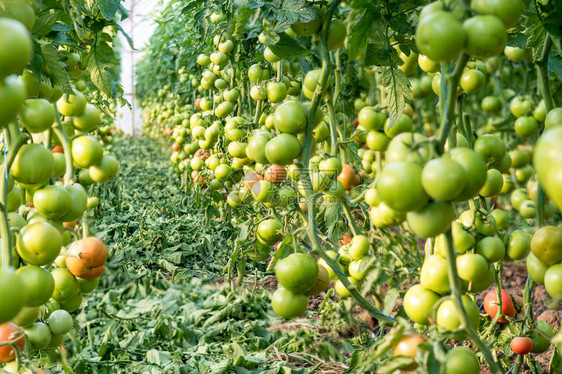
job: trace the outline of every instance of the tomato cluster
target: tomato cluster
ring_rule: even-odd
[[[560,247],[558,241],[559,177],[561,111],[532,94],[502,87],[513,75],[513,64],[534,59],[531,49],[507,46],[508,32],[521,23],[524,4],[520,0],[498,1],[481,0],[467,5],[460,1],[432,3],[420,9],[415,38],[406,40],[396,35],[388,49],[399,65],[355,66],[360,78],[338,76],[358,42],[347,35],[357,25],[340,21],[355,14],[343,10],[338,18],[324,6],[310,6],[319,13],[318,19],[296,21],[283,32],[271,30],[267,18],[249,54],[239,32],[229,28],[227,20],[215,15],[209,49],[203,45],[192,57],[198,66],[178,68],[178,85],[167,84],[143,101],[146,131],[153,136],[170,138],[174,168],[193,184],[192,193],[208,194],[239,224],[249,227],[244,255],[257,262],[270,258],[269,269],[275,271],[279,286],[272,296],[272,309],[284,319],[306,315],[308,298],[319,294],[330,298],[335,292],[340,300],[353,298],[383,322],[391,323],[367,301],[381,299],[371,291],[377,261],[388,261],[388,280],[402,272],[413,275],[402,295],[404,313],[423,334],[404,333],[393,354],[414,359],[427,350],[426,338],[437,336],[459,341],[469,338],[480,351],[488,347],[474,337],[510,329],[533,340],[531,349],[515,340],[513,353],[541,352],[547,345],[548,328],[528,318],[530,313],[502,288],[502,268],[505,263],[526,260],[531,282],[544,284],[551,298],[560,300]],[[479,373],[479,361],[471,349],[447,347],[446,372]],[[305,68],[284,48],[292,39],[304,43],[319,54],[307,57]],[[398,79],[406,80],[412,89],[402,106],[387,97],[395,94]],[[341,243],[330,236],[337,222],[345,226]],[[485,291],[485,315],[481,315],[475,299]],[[354,94],[341,102],[341,85]],[[404,256],[402,265],[388,258]],[[283,41],[278,46],[272,39],[272,33]]]
[[[0,183],[2,209],[0,222],[2,239],[2,251],[0,281],[0,363],[9,363],[21,355],[26,344],[32,352],[58,348],[75,325],[73,314],[81,308],[83,297],[95,289],[104,270],[107,257],[106,247],[99,239],[89,236],[85,215],[99,203],[97,197],[89,197],[88,186],[109,181],[117,174],[119,165],[115,157],[103,150],[110,143],[112,119],[108,112],[103,114],[90,87],[83,79],[80,54],[64,49],[52,51],[63,60],[57,66],[75,79],[75,86],[63,86],[46,73],[38,75],[31,71],[30,64],[34,57],[33,43],[37,44],[30,33],[36,18],[35,8],[25,2],[3,1],[0,19],[0,126],[4,129],[2,167],[2,179]],[[19,370],[19,361],[11,369],[9,364],[5,370]]]

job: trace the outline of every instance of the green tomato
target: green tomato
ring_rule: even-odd
[[[391,126],[391,124],[387,118],[384,128],[384,132],[389,138],[393,138],[401,133],[408,132],[412,131],[413,127],[413,122],[410,116],[404,113],[403,113],[395,124]]]
[[[403,304],[404,310],[408,316],[413,322],[428,326],[430,323],[429,319],[432,315],[434,307],[439,300],[439,296],[431,290],[424,288],[422,285],[418,284],[409,288],[404,295]]]
[[[489,169],[487,172],[487,178],[484,186],[480,189],[479,194],[484,197],[490,197],[498,194],[501,190],[503,186],[503,177],[500,171],[496,169]]]
[[[23,24],[13,19],[1,17],[0,20],[0,56],[3,56],[0,60],[0,78],[15,74],[19,74],[28,64],[32,56],[33,50],[32,40],[29,32]]]
[[[509,240],[507,244],[507,253],[508,257],[514,260],[521,260],[525,258],[529,253],[531,249],[531,238],[528,234],[521,230],[514,230],[509,237]]]
[[[287,165],[292,164],[294,160],[300,156],[301,150],[301,144],[298,139],[298,138],[291,134],[282,133],[267,142],[265,149],[265,155],[269,163],[283,165]]]
[[[439,158],[430,161],[423,167],[421,179],[422,185],[426,193],[432,198],[443,201],[450,201],[456,198],[464,189],[466,182],[466,173],[464,168],[457,162],[447,158]]]
[[[328,32],[327,47],[329,51],[333,51],[337,49],[342,46],[347,36],[347,30],[344,23],[337,19],[332,19],[329,26]]]
[[[503,242],[500,238],[496,237],[486,237],[477,242],[476,247],[476,253],[480,254],[486,258],[490,262],[495,262],[500,260],[504,258],[506,251]]]
[[[464,253],[466,254],[459,255],[456,259],[456,261],[459,277],[464,280],[468,282],[477,281],[482,279],[486,274],[488,270],[488,263],[486,259],[482,255],[475,253]]]
[[[467,36],[463,26],[458,19],[453,13],[439,10],[431,13],[420,19],[416,31],[416,45],[421,53],[426,56],[435,61],[450,61],[457,57],[464,47]]]
[[[554,108],[548,112],[544,121],[545,129],[550,129],[557,126],[562,126],[562,108],[558,107],[559,108]]]
[[[544,285],[546,290],[551,297],[557,300],[562,300],[562,263],[553,265],[546,271],[544,278]]]
[[[0,323],[4,323],[9,321],[19,313],[25,301],[25,286],[20,277],[11,267],[6,267],[0,270],[0,289],[2,296],[0,300]]]
[[[284,133],[295,134],[302,132],[306,126],[306,114],[302,105],[294,101],[290,101],[282,104],[277,107],[273,115],[273,121],[277,130]]]
[[[486,82],[485,76],[481,71],[474,69],[469,69],[464,72],[461,76],[460,83],[461,88],[468,93],[474,93],[480,91],[484,86]]]
[[[499,18],[507,29],[511,28],[517,25],[523,11],[523,4],[521,0],[473,0],[471,3],[471,8],[480,14],[493,15]]]
[[[427,205],[418,210],[407,212],[407,223],[411,230],[417,235],[424,238],[435,237],[445,232],[451,227],[451,223],[455,217],[455,213],[453,205],[450,203],[438,201],[427,204]]]
[[[445,374],[480,374],[480,364],[475,354],[469,349],[465,347],[455,347],[447,353],[446,357],[445,370]]]
[[[532,280],[539,284],[544,285],[544,280],[545,274],[549,267],[549,265],[542,263],[532,252],[528,254],[526,261],[526,266],[527,272]]]
[[[455,302],[450,298],[446,298],[440,305],[437,310],[436,321],[438,328],[448,331],[453,331],[458,329],[461,323],[460,320],[460,312],[457,308]],[[463,295],[462,297],[462,303],[468,315],[471,327],[477,330],[480,324],[480,315],[478,307],[474,301],[470,297]],[[457,336],[456,341],[463,336]]]
[[[520,136],[525,137],[530,137],[538,133],[538,123],[536,119],[532,117],[528,116],[523,116],[518,118],[517,118],[514,124],[514,128],[516,133]]]
[[[420,282],[423,287],[439,294],[447,294],[450,290],[447,266],[447,260],[439,255],[435,254],[430,256],[425,260],[420,272]]]
[[[308,304],[308,300],[306,296],[302,294],[296,294],[290,291],[280,287],[275,292],[272,297],[272,307],[275,312],[280,316],[286,319],[298,317],[304,315]]]
[[[68,333],[72,330],[74,323],[71,315],[65,310],[60,309],[53,312],[47,319],[47,323],[53,335],[63,335]]]
[[[315,259],[311,256],[307,254],[295,253],[279,261],[276,266],[275,270],[276,276],[281,286],[294,293],[302,293],[310,289],[316,281],[318,274],[318,265]]]
[[[406,212],[419,209],[427,203],[428,198],[423,189],[421,182],[421,175],[422,169],[418,164],[411,162],[395,162],[386,165],[381,172],[376,184],[376,189],[381,200],[393,209],[402,212]]]
[[[487,168],[485,163],[478,153],[468,148],[453,148],[443,156],[459,163],[463,168],[466,174],[466,183],[461,193],[456,198],[457,201],[463,201],[475,197],[486,181],[487,175]]]
[[[500,19],[492,15],[478,15],[469,18],[463,23],[462,27],[466,33],[466,41],[465,50],[471,57],[484,59],[496,56],[502,53],[507,43],[507,33],[504,25]]]
[[[545,264],[548,265],[556,264],[562,260],[562,228],[551,226],[544,226],[537,230],[534,234],[531,240],[531,250],[536,257],[538,259]]]
[[[355,260],[361,259],[364,255],[368,253],[370,246],[369,240],[366,236],[362,235],[355,235],[352,239],[349,246],[348,251],[349,255]]]
[[[42,349],[46,348],[49,344],[51,340],[52,335],[51,331],[47,325],[41,322],[37,322],[29,326],[24,328],[27,339],[31,345],[35,349]]]

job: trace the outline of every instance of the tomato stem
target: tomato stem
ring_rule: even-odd
[[[60,140],[64,151],[65,158],[66,170],[64,176],[64,185],[67,186],[73,178],[73,164],[71,150],[71,145],[68,138],[65,133],[62,124],[60,117],[60,114],[55,104],[53,104],[54,109],[55,107],[57,125],[53,129],[53,130]]]
[[[547,113],[554,108],[555,105],[551,90],[549,79],[548,63],[549,59],[550,52],[552,44],[552,39],[547,32],[544,42],[543,47],[541,54],[540,60],[536,61],[536,66],[538,73],[539,85],[540,91],[544,101],[546,112]]]
[[[454,123],[458,84],[464,68],[469,60],[469,57],[466,53],[462,52],[459,56],[452,73],[446,75],[447,65],[444,63],[441,64],[442,68],[442,74],[441,78],[443,80],[439,94],[439,99],[441,110],[441,123],[439,131],[438,150],[439,155],[443,153],[445,144],[450,132],[451,125]],[[442,89],[446,87],[446,91]]]
[[[7,130],[4,130],[4,139],[10,139],[9,144],[4,143],[4,148],[8,146],[8,150],[4,162],[0,167],[0,224],[0,239],[2,256],[1,257],[1,263],[3,268],[9,268],[12,264],[12,260],[13,236],[10,230],[8,218],[8,173],[20,148],[27,142],[28,136],[22,133],[19,128],[17,122],[11,122]]]
[[[461,299],[462,289],[459,276],[457,272],[456,259],[453,242],[452,231],[449,229],[446,234],[447,261],[448,275],[452,297],[457,308],[460,312],[461,327],[469,339],[475,343],[478,348],[483,354],[490,368],[493,373],[503,374],[503,371],[499,365],[494,359],[491,351],[487,344],[483,341],[471,325],[469,318]]]

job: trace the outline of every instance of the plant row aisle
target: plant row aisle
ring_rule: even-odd
[[[117,22],[129,17],[120,0],[0,0],[0,331],[0,372],[15,373],[442,373],[562,373],[560,314],[562,298],[562,9],[559,1],[493,0],[414,2],[403,0],[368,1],[244,0],[195,1],[170,0],[153,15],[158,26],[137,66],[136,96],[143,109],[144,138],[120,136],[113,123],[116,105],[126,105],[119,79],[118,32],[128,37]]]
[[[231,242],[232,250],[225,272],[229,279],[252,279],[251,266],[265,267],[275,278],[269,301],[274,312],[288,321],[316,318],[332,332],[337,315],[351,326],[356,350],[336,359],[346,366],[339,371],[389,373],[397,371],[456,373],[561,372],[559,312],[562,295],[562,230],[560,226],[562,153],[561,12],[560,3],[517,0],[439,1],[421,4],[408,1],[247,1],[194,2],[172,1],[160,9],[157,28],[137,69],[137,96],[143,108],[146,135],[167,140],[172,152],[169,163],[181,178],[181,187],[208,211],[232,223],[239,233]]]

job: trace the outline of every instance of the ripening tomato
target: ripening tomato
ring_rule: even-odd
[[[105,265],[107,258],[107,249],[104,243],[99,239],[95,237],[88,237],[83,239],[74,241],[67,250],[66,259],[66,265],[68,269],[74,276],[86,279],[92,279],[97,278],[102,275],[105,269]]]
[[[25,345],[25,333],[20,327],[15,324],[11,322],[7,322],[0,325],[0,343],[13,342],[22,352]],[[5,363],[13,361],[16,358],[14,350],[11,346],[5,345],[0,347],[0,363]]]
[[[527,337],[516,337],[511,340],[510,345],[512,351],[516,354],[520,355],[524,355],[529,353],[533,350],[534,344],[533,340],[531,338]]]
[[[421,335],[409,332],[405,332],[397,343],[393,349],[393,356],[405,356],[410,357],[415,359],[419,348],[419,345],[425,342],[425,338]],[[410,370],[414,369],[418,366],[417,362],[402,368],[402,370]]]
[[[493,319],[495,318],[498,311],[498,299],[496,290],[490,290],[486,295],[484,299],[484,308],[487,314]],[[509,317],[515,317],[515,309],[512,298],[505,290],[501,290],[502,314]],[[498,318],[498,323],[504,324],[510,323],[505,317]]]

